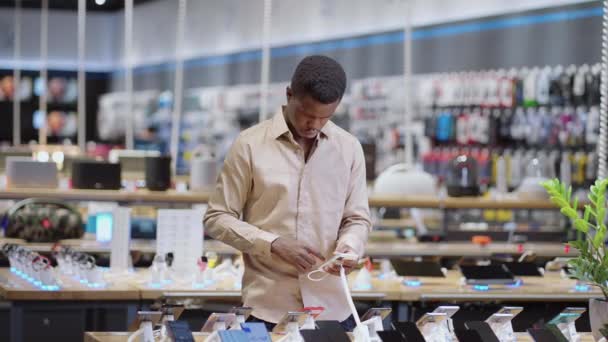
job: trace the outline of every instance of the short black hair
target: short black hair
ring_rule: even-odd
[[[310,96],[315,100],[325,104],[333,103],[339,100],[343,97],[346,87],[346,74],[343,68],[337,61],[325,56],[313,55],[304,58],[297,66],[291,80],[291,87],[292,91],[295,96]]]

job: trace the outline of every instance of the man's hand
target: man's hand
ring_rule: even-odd
[[[336,262],[331,265],[324,267],[324,271],[332,275],[340,276],[340,264]],[[358,261],[349,260],[345,260],[341,263],[347,275],[351,273],[353,269],[357,266]],[[353,250],[347,247],[343,247],[336,249],[336,252],[341,253],[350,253],[355,254]]]
[[[286,237],[279,237],[271,243],[271,252],[277,255],[292,265],[296,267],[299,273],[305,273],[311,271],[313,267],[317,264],[319,259],[322,263],[325,259],[317,250],[299,241]]]

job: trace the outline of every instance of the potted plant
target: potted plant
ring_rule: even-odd
[[[591,187],[588,197],[590,204],[585,205],[582,213],[578,209],[578,199],[572,199],[572,189],[556,179],[541,183],[550,196],[552,202],[560,208],[561,213],[570,219],[575,229],[580,232],[577,240],[567,242],[579,251],[579,255],[569,261],[569,272],[572,277],[580,281],[599,288],[602,292],[603,298],[590,299],[589,306],[589,313],[591,326],[594,337],[597,341],[602,337],[600,331],[608,321],[608,255],[605,242],[607,229],[605,224],[606,206],[606,190],[608,186],[608,179],[598,180]]]

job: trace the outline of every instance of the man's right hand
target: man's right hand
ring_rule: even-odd
[[[277,255],[296,268],[300,274],[312,271],[313,266],[317,265],[317,259],[323,262],[324,258],[317,250],[297,240],[286,237],[279,237],[271,243],[271,252]]]

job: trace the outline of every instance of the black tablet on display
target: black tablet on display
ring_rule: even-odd
[[[391,263],[396,272],[399,276],[412,277],[445,277],[440,264],[435,262],[423,261],[408,261],[396,259],[392,259]]]
[[[505,265],[501,264],[501,265],[478,266],[464,265],[460,265],[460,269],[468,284],[503,284],[513,282],[515,281],[513,273],[508,270]]]
[[[532,262],[506,262],[504,264],[511,273],[516,276],[538,277],[542,277],[543,275],[536,264]]]
[[[378,336],[379,336],[382,342],[408,342],[402,335],[400,332],[393,330],[390,330],[386,331],[381,331],[377,332]]]

